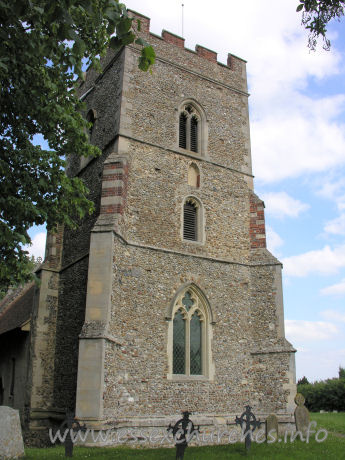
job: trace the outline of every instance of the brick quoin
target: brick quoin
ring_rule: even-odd
[[[264,209],[263,211],[264,204],[255,194],[251,194],[250,199],[250,212],[256,216],[250,216],[250,227],[249,231],[251,244],[252,249],[262,248],[266,248],[266,238],[257,238],[257,235],[265,235]]]
[[[123,205],[119,204],[114,204],[116,205],[105,205],[101,206],[100,214],[112,214],[114,213],[123,214]]]
[[[105,176],[104,176],[102,180],[104,181],[119,180],[123,180],[124,176],[123,177],[123,173],[116,173],[114,174],[108,174]]]
[[[116,187],[106,187],[102,188],[101,196],[102,198],[109,197],[122,197],[122,203],[103,205],[101,205],[100,214],[123,214],[126,203],[127,188],[128,180],[128,163],[121,161],[117,161],[117,162],[105,164],[103,169],[109,171],[114,171],[114,174],[104,174],[102,181],[107,182],[114,180],[122,180],[123,185]],[[115,171],[120,169],[124,171],[120,173],[115,172]]]
[[[123,167],[123,166],[122,162],[117,162],[115,163],[109,163],[104,165],[104,170],[115,169],[122,169]]]
[[[123,192],[123,187],[110,187],[112,188],[107,188],[102,190],[102,197],[113,196],[122,196]]]

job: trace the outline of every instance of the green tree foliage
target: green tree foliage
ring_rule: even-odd
[[[345,411],[345,377],[344,368],[339,368],[339,378],[329,379],[325,381],[321,381],[310,384],[311,383],[298,383],[298,392],[302,393],[306,400],[305,405],[311,411],[316,412],[322,410],[331,411],[335,410],[340,411]]]
[[[125,6],[116,0],[0,0],[0,221],[0,291],[6,290],[8,286],[28,281],[31,277],[32,265],[21,246],[31,242],[27,231],[31,226],[46,223],[48,229],[54,229],[59,222],[72,227],[76,226],[78,219],[93,211],[93,203],[87,199],[88,190],[80,179],[67,177],[64,171],[66,157],[71,153],[86,156],[99,154],[98,149],[89,144],[86,132],[88,124],[79,113],[83,107],[76,94],[76,76],[82,78],[82,64],[100,67],[99,61],[109,45],[114,48],[135,42],[143,47],[138,67],[147,71],[154,62],[154,51],[144,40],[136,37],[131,28],[133,19],[128,16]],[[48,141],[49,151],[34,144],[34,137],[38,133]]]
[[[309,384],[309,383],[308,379],[304,376],[304,377],[298,380],[297,385],[304,384]]]
[[[339,379],[345,379],[345,368],[344,368],[340,366],[339,367]]]
[[[341,0],[300,0],[300,3],[297,8],[297,12],[302,11],[302,23],[309,32],[308,45],[311,50],[315,50],[318,38],[322,36],[323,42],[323,47],[326,51],[330,49],[330,41],[327,37],[327,25],[331,19],[340,19],[345,14],[345,1]]]

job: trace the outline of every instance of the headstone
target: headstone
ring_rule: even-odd
[[[24,456],[24,447],[21,428],[19,415],[19,411],[6,406],[0,406],[0,459],[9,459],[16,458]]]
[[[299,431],[304,434],[306,433],[310,423],[310,418],[308,409],[304,406],[305,400],[304,396],[300,393],[297,393],[295,398],[295,402],[297,406],[294,413],[295,420],[297,431]]]
[[[273,441],[272,436],[277,440],[278,436],[278,419],[276,415],[272,414],[268,416],[266,420],[266,440],[268,440],[268,435],[270,432],[270,441]]]

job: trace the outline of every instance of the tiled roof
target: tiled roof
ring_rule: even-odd
[[[6,302],[6,298],[1,302],[0,321],[0,335],[16,328],[20,327],[31,318],[35,289],[36,288],[34,283],[30,283],[24,287],[20,293],[14,297],[9,297]]]

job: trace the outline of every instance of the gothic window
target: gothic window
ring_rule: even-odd
[[[193,197],[190,197],[185,200],[183,207],[183,227],[182,231],[184,240],[199,242],[203,242],[203,215],[201,203]]]
[[[204,143],[205,133],[205,126],[204,116],[201,110],[197,109],[193,103],[184,103],[179,112],[179,147],[182,149],[188,150],[192,152],[201,154],[204,153],[205,147]]]
[[[187,291],[182,298],[178,309],[175,314],[173,322],[173,374],[202,375],[203,371],[202,366],[202,321],[204,321],[204,317],[198,306],[197,300],[190,291]]]
[[[182,311],[178,310],[175,315],[173,322],[173,374],[185,374],[185,319]]]
[[[194,152],[198,152],[198,119],[196,115],[192,115],[190,123],[191,123],[190,130],[190,150],[192,150]]]
[[[184,205],[184,218],[183,235],[184,239],[193,241],[197,241],[198,232],[197,231],[197,208],[196,203],[191,200],[187,200]]]
[[[190,373],[193,375],[197,375],[202,374],[202,343],[201,332],[202,334],[201,325],[201,320],[198,313],[196,311],[192,316],[190,322]]]
[[[210,338],[210,329],[211,325],[210,311],[205,297],[198,292],[198,288],[193,285],[188,285],[177,297],[174,303],[171,316],[172,340],[168,346],[171,347],[169,353],[171,357],[170,365],[171,367],[171,377],[176,376],[190,377],[193,376],[209,376],[211,371],[210,366],[211,361]]]
[[[187,117],[185,113],[181,113],[180,115],[179,122],[179,145],[181,148],[186,149],[187,147],[187,132],[186,134],[187,126]]]

